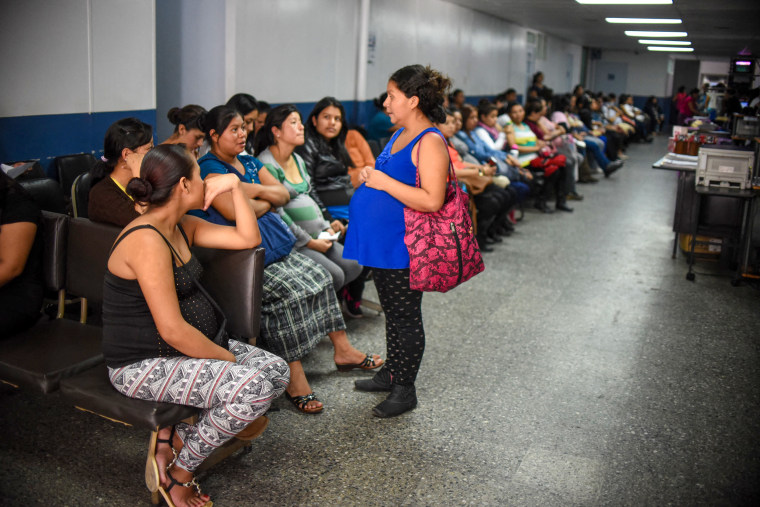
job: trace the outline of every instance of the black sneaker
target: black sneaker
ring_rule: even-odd
[[[397,416],[415,408],[417,404],[416,390],[414,384],[404,385],[392,384],[391,392],[385,400],[373,408],[373,415],[380,418],[387,418]]]
[[[385,368],[383,368],[370,379],[356,380],[355,385],[356,390],[367,392],[387,392],[391,391],[392,381],[392,376],[389,370]]]
[[[360,307],[360,303],[357,301],[353,301],[349,296],[341,301],[341,306],[344,313],[351,318],[358,319],[364,316],[362,311]]]
[[[623,166],[623,161],[619,159],[618,160],[612,161],[608,164],[604,172],[605,178],[607,178],[612,174],[618,170]]]

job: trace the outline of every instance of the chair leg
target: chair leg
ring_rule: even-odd
[[[158,428],[150,433],[145,472],[145,481],[147,489],[151,492],[151,501],[153,505],[157,505],[159,502],[159,494],[158,490],[160,483],[158,467],[155,455],[158,432]]]
[[[85,325],[87,318],[88,304],[86,298],[81,298],[80,317],[80,322]]]
[[[58,292],[58,311],[56,317],[56,318],[60,319],[64,317],[65,307],[65,291],[66,290],[62,289]]]

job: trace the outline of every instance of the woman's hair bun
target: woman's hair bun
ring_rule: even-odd
[[[442,107],[452,81],[446,76],[429,66],[415,65],[410,65],[395,72],[390,78],[404,94],[407,97],[417,96],[419,100],[419,110],[435,123],[443,123],[446,119],[445,113]]]
[[[172,125],[178,125],[181,121],[181,114],[182,110],[178,107],[173,107],[167,112],[167,117]]]
[[[153,192],[153,188],[150,182],[142,178],[136,177],[130,180],[127,186],[127,193],[132,196],[135,201],[139,203],[145,203],[150,204]]]

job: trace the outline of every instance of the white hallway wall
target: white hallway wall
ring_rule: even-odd
[[[467,95],[491,95],[512,87],[523,95],[528,78],[526,72],[527,28],[463,7],[440,0],[372,0],[370,31],[377,38],[373,61],[368,67],[367,96],[376,96],[384,90],[388,77],[400,67],[414,63],[429,64],[449,75],[454,83],[454,87],[463,89]],[[577,83],[580,78],[581,46],[547,35],[546,59],[536,59],[535,68],[544,72],[546,85],[558,92],[569,91],[566,82]],[[568,54],[574,61],[574,67],[567,76]]]
[[[155,109],[155,55],[154,0],[55,0],[4,1],[0,23],[0,66],[3,70],[3,77],[0,81],[0,117]]]
[[[611,51],[603,50],[601,59],[589,61],[588,87],[595,91],[605,91],[599,83],[593,83],[595,62],[605,62],[622,63],[627,65],[627,80],[626,93],[642,96],[654,95],[659,97],[670,96],[670,90],[672,84],[672,57],[666,54],[660,54],[646,51],[640,52]]]
[[[172,106],[197,103],[209,108],[225,101],[232,93],[245,92],[270,102],[314,102],[329,94],[344,101],[356,99],[357,60],[359,45],[368,41],[359,41],[360,0],[166,0],[162,0],[157,6],[158,47],[167,49],[159,58],[158,84],[159,104],[157,110],[160,137],[169,130],[166,111]],[[527,29],[442,0],[371,0],[369,26],[376,45],[369,50],[365,92],[359,99],[377,96],[384,90],[388,77],[400,67],[413,63],[430,64],[452,77],[455,87],[463,88],[468,95],[491,95],[510,87],[525,93]],[[566,82],[579,82],[582,46],[548,36],[547,41],[547,59],[536,61],[536,68],[545,71],[547,85],[558,91],[566,91]],[[575,63],[568,78],[568,54]]]
[[[354,100],[358,49],[358,35],[360,0],[159,0],[21,0],[3,2],[3,14],[0,18],[0,62],[5,73],[0,83],[0,117],[159,109],[156,114],[161,123],[169,107],[193,102],[209,107],[224,101],[233,92],[246,91],[268,101],[313,102],[328,94],[344,100]],[[450,75],[456,85],[471,95],[493,94],[512,85],[522,94],[526,80],[525,50],[527,29],[441,0],[371,0],[370,31],[377,41],[367,69],[367,98],[381,93],[391,72],[408,63],[429,63]],[[545,71],[547,86],[564,92],[567,53],[576,55],[571,83],[579,80],[581,47],[548,36],[547,60],[536,62],[536,68]],[[157,107],[157,86],[161,104],[166,108]]]

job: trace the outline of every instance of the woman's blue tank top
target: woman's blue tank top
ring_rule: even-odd
[[[350,217],[343,253],[344,258],[357,260],[361,265],[378,268],[391,269],[406,269],[410,264],[408,251],[404,241],[405,232],[404,211],[405,205],[386,192],[370,188],[363,184],[355,191],[350,203]],[[407,185],[415,186],[417,169],[412,160],[412,150],[422,136],[429,132],[440,132],[434,128],[428,128],[423,131],[398,152],[391,154],[391,149],[395,141],[404,129],[397,130],[376,160],[374,168]]]

